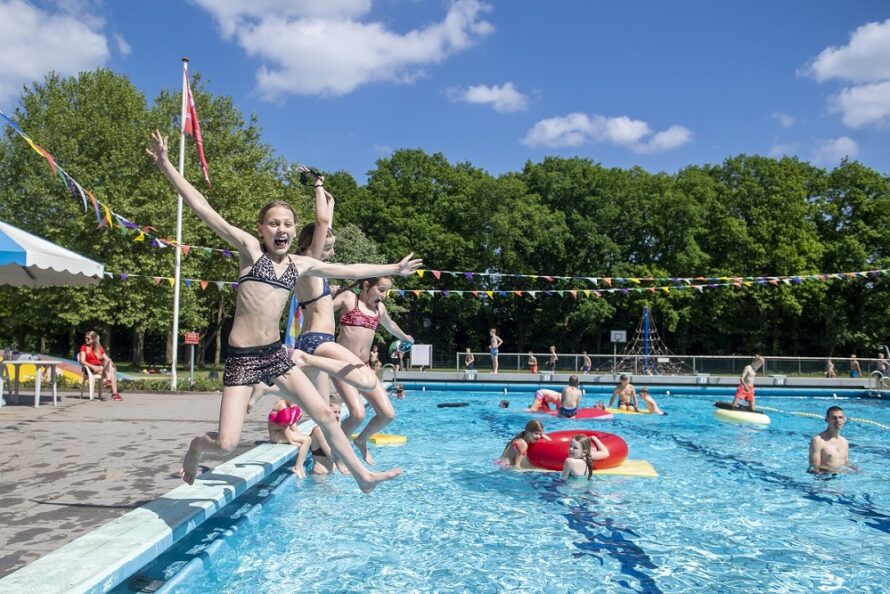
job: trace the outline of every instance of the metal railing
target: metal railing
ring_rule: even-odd
[[[588,354],[592,363],[590,374],[624,372],[640,375],[677,375],[677,371],[663,372],[663,368],[682,369],[679,374],[691,375],[702,374],[725,375],[740,375],[745,366],[751,363],[753,356],[685,355],[655,356],[610,354]],[[860,377],[867,378],[876,370],[879,360],[870,358],[804,357],[764,356],[764,364],[759,373],[765,375],[776,375],[826,377],[829,360],[833,362],[837,377],[851,377],[851,361],[858,361],[861,370]],[[499,370],[503,372],[528,372],[528,353],[514,353],[500,352],[499,357]],[[583,353],[558,353],[557,373],[582,373]],[[475,369],[483,373],[491,369],[491,355],[487,352],[473,352]],[[539,372],[546,371],[550,353],[536,353]],[[456,372],[464,369],[465,352],[456,352],[454,363]]]

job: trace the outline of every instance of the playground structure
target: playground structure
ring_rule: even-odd
[[[651,315],[650,308],[646,306],[633,338],[623,352],[610,362],[599,367],[599,371],[609,371],[613,373],[623,373],[653,375],[676,375],[694,373],[693,368],[671,352],[659,335],[654,320]]]

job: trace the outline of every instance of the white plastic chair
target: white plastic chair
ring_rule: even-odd
[[[100,381],[100,377],[96,375],[86,366],[82,366],[82,379],[80,391],[80,397],[83,398],[85,386],[88,385],[89,400],[93,400],[97,389],[97,381]]]

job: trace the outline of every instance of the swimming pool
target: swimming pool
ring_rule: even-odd
[[[890,545],[890,432],[872,424],[849,422],[843,433],[851,442],[851,459],[865,471],[832,479],[806,475],[808,437],[824,429],[822,420],[789,414],[793,411],[823,415],[828,405],[841,404],[848,415],[890,425],[890,408],[883,402],[861,400],[758,398],[759,404],[779,409],[768,429],[725,424],[714,421],[710,396],[660,397],[659,403],[669,416],[618,416],[612,421],[581,422],[544,417],[547,431],[586,426],[623,435],[630,447],[630,458],[649,460],[659,472],[659,478],[596,477],[592,482],[561,483],[554,474],[504,472],[490,462],[531,416],[519,410],[528,404],[526,395],[509,395],[510,409],[498,409],[499,395],[427,391],[396,402],[399,416],[387,432],[409,435],[407,446],[374,449],[380,467],[403,465],[405,475],[366,497],[347,476],[301,480],[289,478],[256,516],[232,535],[209,569],[171,589],[176,592],[580,592],[884,592],[889,568],[885,553]],[[434,404],[458,400],[471,404],[464,408],[436,408]]]

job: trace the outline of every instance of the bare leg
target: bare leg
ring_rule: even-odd
[[[349,470],[363,492],[369,493],[381,482],[395,478],[402,472],[397,468],[384,472],[371,472],[363,466],[353,450],[349,441],[337,421],[328,403],[328,399],[321,396],[302,371],[293,367],[287,374],[276,378],[276,384],[284,391],[290,394],[315,421],[338,458],[342,460]]]
[[[250,413],[262,397],[268,394],[278,394],[280,391],[277,386],[268,386],[262,382],[253,386],[251,395],[246,406],[246,412]]]
[[[390,424],[395,417],[395,411],[389,398],[382,386],[378,383],[374,390],[365,394],[365,396],[374,409],[376,413],[363,430],[353,441],[356,446],[362,454],[365,460],[369,464],[373,464],[373,459],[367,447],[367,440],[374,434],[379,432],[389,424]]]
[[[347,436],[351,436],[365,420],[366,414],[366,410],[360,394],[355,388],[341,381],[334,379],[334,383],[344,402],[350,414],[340,422],[343,431]]]
[[[492,356],[492,361],[493,373],[498,373],[498,365],[499,367],[498,360],[498,356]]]
[[[218,431],[207,433],[192,440],[179,474],[186,483],[193,484],[196,477],[199,463],[203,456],[207,454],[227,454],[234,450],[238,443],[243,424],[246,406],[251,390],[251,386],[229,386],[224,388],[220,406],[220,413]]]
[[[106,377],[110,380],[111,384],[112,394],[117,394],[118,392],[116,381],[116,368],[113,362],[109,359],[106,363],[103,369],[102,375]]]
[[[284,428],[284,434],[287,440],[290,444],[298,447],[298,452],[292,472],[301,478],[306,478],[304,464],[308,454],[311,442],[311,438],[307,435],[300,433],[292,428]]]
[[[363,391],[373,389],[377,379],[373,371],[354,354],[345,347],[335,342],[328,342],[319,346],[313,355],[297,350],[292,356],[292,360],[299,368],[310,367],[315,368],[341,380]]]

